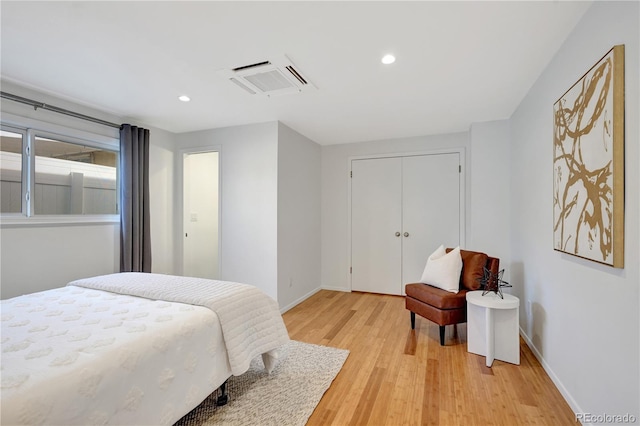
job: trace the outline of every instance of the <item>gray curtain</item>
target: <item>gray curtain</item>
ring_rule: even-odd
[[[121,272],[151,272],[151,253],[149,199],[149,130],[127,124],[123,124],[120,129],[120,153],[121,197],[120,204],[121,214],[121,231],[120,268]]]

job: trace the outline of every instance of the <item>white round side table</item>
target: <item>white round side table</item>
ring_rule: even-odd
[[[486,366],[491,367],[495,358],[496,359],[519,365],[520,361],[519,336],[519,298],[509,294],[503,294],[504,299],[494,292],[490,292],[482,296],[483,291],[471,291],[466,294],[467,306],[467,340],[468,352],[486,356]]]

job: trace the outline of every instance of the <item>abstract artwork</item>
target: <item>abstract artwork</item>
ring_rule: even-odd
[[[554,159],[553,220],[554,249],[615,267],[623,268],[624,230],[624,45],[614,47],[600,60],[554,104]]]

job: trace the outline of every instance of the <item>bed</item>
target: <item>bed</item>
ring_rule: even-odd
[[[269,372],[283,355],[279,349],[289,338],[276,302],[255,287],[243,284],[156,274],[125,273],[101,276],[71,282],[65,287],[3,300],[1,309],[2,331],[0,424],[65,424],[171,425],[194,408],[231,376],[244,373],[255,356],[261,355]]]

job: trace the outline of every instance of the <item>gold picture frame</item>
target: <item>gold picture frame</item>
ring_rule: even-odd
[[[554,156],[553,221],[554,249],[563,252],[619,268],[624,268],[624,45],[616,45],[608,52],[554,103]]]

